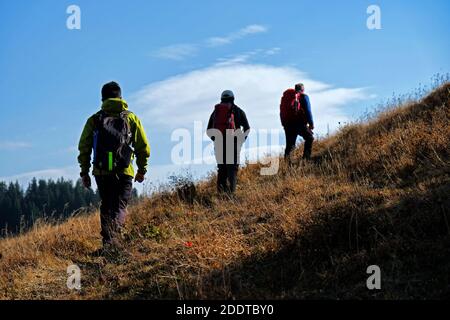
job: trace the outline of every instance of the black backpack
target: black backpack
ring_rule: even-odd
[[[129,111],[123,111],[118,116],[110,115],[103,111],[99,111],[95,116],[94,143],[93,147],[94,151],[94,157],[93,164],[97,169],[113,172],[125,169],[130,165],[133,152],[133,150],[130,145],[132,137],[131,129],[128,120]]]

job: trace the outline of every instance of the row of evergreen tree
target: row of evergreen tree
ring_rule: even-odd
[[[24,231],[31,227],[38,219],[42,218],[59,221],[68,217],[78,210],[97,206],[100,201],[98,191],[94,191],[83,187],[79,179],[75,184],[70,180],[61,179],[55,180],[41,180],[33,179],[25,190],[20,185],[18,182],[8,184],[4,182],[0,182],[0,236],[7,234],[16,234]]]

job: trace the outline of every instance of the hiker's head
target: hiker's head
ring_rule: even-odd
[[[295,91],[298,93],[303,93],[305,90],[305,88],[303,83],[299,83],[295,85]]]
[[[222,93],[221,98],[221,102],[224,103],[230,103],[234,102],[235,96],[234,98],[234,93],[230,90],[226,90]]]
[[[122,98],[121,89],[119,85],[119,84],[113,81],[108,83],[107,83],[103,86],[101,91],[102,97],[102,101],[106,101],[107,99],[116,98]]]

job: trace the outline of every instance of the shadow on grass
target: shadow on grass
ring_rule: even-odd
[[[189,282],[178,281],[178,289],[168,288],[162,298],[239,299],[409,299],[445,299],[450,297],[450,283],[449,279],[450,259],[449,199],[450,183],[431,189],[423,194],[409,194],[393,204],[380,203],[377,195],[360,200],[350,208],[335,206],[317,214],[313,222],[292,242],[287,244],[279,251],[249,258],[208,274]],[[380,266],[382,274],[382,290],[367,290],[366,281],[370,275],[366,273],[367,267],[374,264]],[[148,291],[143,291],[137,298],[143,298]],[[377,209],[373,208],[374,202],[378,204]]]

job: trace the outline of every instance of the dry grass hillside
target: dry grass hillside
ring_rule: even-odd
[[[450,83],[446,82],[423,99],[406,102],[400,106],[386,110],[366,122],[346,126],[335,135],[319,141],[315,146],[313,163],[299,163],[298,167],[290,169],[283,166],[276,176],[260,176],[260,165],[251,165],[241,170],[239,190],[235,200],[216,196],[214,178],[196,185],[197,191],[193,199],[186,199],[176,192],[161,192],[131,207],[123,249],[119,254],[98,257],[95,252],[100,246],[98,214],[76,217],[60,225],[39,225],[26,234],[0,241],[0,299],[152,299],[307,298],[345,299],[354,298],[397,299],[428,298],[450,299]],[[66,288],[67,266],[76,263],[82,270],[82,290],[72,292]],[[373,263],[381,267],[382,290],[369,291],[366,286],[366,268]]]

